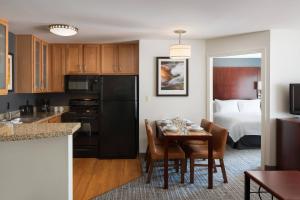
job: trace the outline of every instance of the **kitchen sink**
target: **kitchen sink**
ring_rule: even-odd
[[[35,117],[18,117],[16,118],[15,118],[11,120],[3,120],[0,122],[5,123],[18,124],[27,123],[31,123],[36,121],[40,119],[41,118]]]

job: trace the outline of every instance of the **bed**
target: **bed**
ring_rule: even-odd
[[[229,135],[227,143],[234,148],[241,149],[260,148],[261,140],[261,121],[260,100],[254,99],[256,100],[214,100],[214,107],[215,110],[214,115],[214,122],[219,125],[224,127],[224,128],[228,129]]]

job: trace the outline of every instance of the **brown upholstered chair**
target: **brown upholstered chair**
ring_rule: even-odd
[[[148,142],[147,146],[144,160],[147,162],[147,160],[148,160],[150,155],[149,152],[149,144]],[[154,137],[154,140],[155,144],[159,145],[163,145],[163,141],[160,140],[156,137]],[[151,126],[147,119],[145,121],[145,128],[147,124],[147,123]],[[144,171],[148,172],[148,169],[146,165],[146,170]]]
[[[214,167],[221,167],[224,183],[228,183],[227,178],[224,162],[223,160],[225,151],[228,132],[226,129],[219,126],[215,124],[212,125],[211,133],[213,136],[213,157],[214,161],[218,159],[220,163],[221,164],[217,165],[214,163]],[[187,150],[187,154],[190,159],[190,182],[193,183],[194,181],[194,170],[195,166],[209,166],[206,164],[195,164],[195,159],[207,159],[208,157],[208,147],[209,146],[205,145],[189,144]]]
[[[147,183],[150,183],[151,178],[155,161],[163,160],[164,158],[164,146],[155,143],[155,136],[153,133],[152,128],[149,123],[147,119],[146,118],[145,123],[147,136],[149,148],[149,156],[147,160],[148,175],[147,179]],[[184,183],[184,175],[185,161],[184,163],[185,158],[185,154],[184,152],[179,146],[175,145],[171,145],[168,149],[168,158],[171,160],[180,160],[181,162],[181,183]]]
[[[205,119],[202,119],[201,121],[201,125],[200,125],[205,131],[210,133],[212,128],[212,125],[213,123]],[[184,141],[184,145],[195,144],[203,145],[207,145],[207,141],[195,140],[189,140],[185,142]]]

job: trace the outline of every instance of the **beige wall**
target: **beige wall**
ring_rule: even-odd
[[[289,83],[300,83],[300,41],[299,34],[300,36],[300,31],[282,30],[271,30],[270,39],[271,44],[270,55],[270,110],[270,134],[271,132],[270,140],[271,161],[271,164],[275,165],[276,157],[276,127],[275,118],[289,117],[293,116],[289,114]]]
[[[178,41],[164,40],[140,40],[140,52],[139,75],[140,79],[139,86],[139,97],[140,105],[139,114],[140,152],[145,152],[147,142],[144,124],[144,119],[147,118],[151,120],[166,118],[172,118],[178,116],[188,118],[196,122],[200,122],[201,118],[206,117],[206,78],[205,55],[205,44],[204,40],[188,40],[183,42],[192,45],[192,57],[189,61],[189,97],[156,97],[156,62],[155,58],[161,56],[169,56],[169,45],[179,42]]]
[[[264,134],[262,137],[262,165],[268,165],[272,164],[272,156],[271,147],[270,140],[269,113],[269,66],[270,38],[270,31],[262,31],[264,32],[259,32],[237,35],[206,40],[206,44],[207,72],[207,77],[209,77],[207,95],[208,99],[212,99],[212,70],[209,66],[211,61],[209,57],[241,54],[258,52],[262,52],[262,74],[263,88],[264,88],[262,96],[262,121],[264,125],[262,128]],[[212,106],[211,101],[208,101],[207,105],[208,111],[208,117],[212,119],[212,112],[211,114]]]

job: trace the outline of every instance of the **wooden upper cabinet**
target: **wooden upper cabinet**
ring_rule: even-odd
[[[102,44],[101,57],[102,62],[101,64],[101,68],[102,74],[112,74],[118,72],[117,63],[118,46],[115,44],[104,44],[103,46]]]
[[[137,45],[135,44],[121,44],[119,45],[118,46],[118,67],[119,73],[132,74],[137,74],[138,72],[138,64],[137,59],[138,61],[137,50]]]
[[[82,72],[83,71],[82,56],[82,45],[78,44],[70,44],[68,45],[67,46],[67,51],[66,73],[69,74],[77,74]]]
[[[101,56],[102,62],[101,66],[102,70],[102,74],[138,74],[138,45],[136,44],[104,44],[106,45],[102,45],[102,58]]]
[[[6,20],[4,20],[0,19],[0,95],[6,95],[8,91],[8,81],[9,77],[8,62],[8,24]]]
[[[82,73],[92,74],[96,74],[100,72],[100,45],[88,44],[87,45],[83,45],[83,69]]]
[[[66,74],[72,74],[76,75],[83,74],[99,74],[100,72],[100,45],[92,44],[80,45],[82,44],[68,44],[66,52],[67,52],[66,57],[67,62],[66,63]]]
[[[41,62],[42,74],[42,91],[45,92],[46,92],[50,91],[50,84],[49,80],[50,74],[49,55],[49,50],[48,43],[47,43],[44,41],[42,41],[42,58]]]
[[[60,44],[52,44],[49,46],[50,62],[50,78],[49,76],[50,82],[50,92],[64,92],[64,78],[66,62],[66,45]]]
[[[15,70],[16,68],[15,91],[18,93],[38,93],[47,92],[48,76],[49,67],[48,62],[48,44],[45,42],[32,35],[16,35],[16,61]]]

